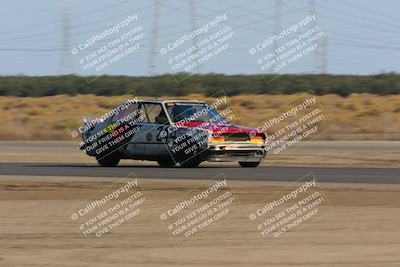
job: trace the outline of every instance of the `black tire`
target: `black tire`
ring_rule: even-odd
[[[117,166],[121,158],[119,153],[115,152],[105,156],[100,156],[96,157],[96,159],[100,166],[105,167],[113,167]]]
[[[261,162],[239,162],[239,165],[242,167],[248,168],[253,167],[258,167]]]
[[[165,159],[167,160],[158,160],[157,163],[158,163],[160,167],[166,168],[170,168],[175,166],[176,164],[173,160],[169,159]]]
[[[202,161],[203,160],[201,160],[196,157],[189,159],[182,162],[180,162],[180,165],[185,168],[195,168],[199,166]]]

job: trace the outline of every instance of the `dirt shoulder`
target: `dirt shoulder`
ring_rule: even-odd
[[[144,191],[152,203],[152,214],[114,233],[108,238],[91,247],[87,248],[70,219],[69,210],[89,197],[98,193],[116,181],[111,179],[68,177],[70,178],[48,177],[11,177],[2,176],[0,180],[0,240],[0,265],[5,266],[184,266],[362,266],[397,266],[400,261],[398,250],[400,246],[400,233],[397,228],[400,217],[399,207],[400,186],[388,185],[323,184],[320,186],[331,206],[330,212],[319,219],[306,222],[302,228],[297,228],[280,240],[273,240],[268,244],[262,243],[250,223],[235,212],[228,221],[206,232],[189,243],[174,247],[157,213],[184,196],[189,195],[205,181],[181,180],[140,180]],[[243,209],[249,208],[281,189],[287,183],[265,182],[229,182],[231,190],[238,196]]]

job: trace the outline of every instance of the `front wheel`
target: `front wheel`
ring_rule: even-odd
[[[239,165],[242,167],[247,167],[245,168],[251,167],[255,167],[259,166],[260,162],[239,162]]]
[[[117,166],[121,158],[120,154],[118,152],[114,152],[105,156],[100,156],[96,157],[96,159],[100,166],[105,167],[113,167]]]

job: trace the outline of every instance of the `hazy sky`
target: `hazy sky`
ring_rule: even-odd
[[[3,0],[0,12],[0,75],[23,74],[28,75],[56,75],[65,71],[83,75],[94,74],[148,75],[152,71],[158,74],[175,72],[168,62],[169,57],[160,55],[159,49],[166,46],[177,38],[205,24],[219,16],[226,15],[227,19],[224,25],[234,31],[234,35],[229,41],[229,47],[206,62],[196,70],[201,73],[256,74],[263,72],[253,56],[249,54],[249,50],[273,34],[277,29],[281,31],[293,25],[314,12],[309,0],[251,0],[173,0],[165,1],[113,0],[70,0],[66,1],[54,0]],[[364,0],[330,0],[322,1],[314,0],[318,22],[325,35],[326,45],[324,49],[315,51],[301,58],[280,72],[299,73],[307,73],[320,72],[321,63],[329,73],[340,74],[370,74],[393,71],[399,72],[400,30],[400,2],[395,0],[368,1]],[[100,33],[114,25],[135,14],[139,17],[129,28],[140,26],[146,34],[140,41],[140,48],[112,65],[99,72],[83,70],[79,63],[79,57],[72,55],[70,50],[96,34]],[[154,69],[148,68],[153,54]],[[71,22],[67,27],[66,18]],[[196,37],[201,40],[206,35]],[[68,31],[70,37],[64,37]]]

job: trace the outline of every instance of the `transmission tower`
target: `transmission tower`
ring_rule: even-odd
[[[155,75],[156,65],[157,56],[159,52],[158,49],[159,22],[160,10],[160,0],[154,0],[155,5],[154,6],[154,17],[153,22],[152,33],[150,51],[148,66],[149,75]]]
[[[193,32],[197,27],[197,21],[196,10],[195,1],[193,0],[189,0],[190,9],[191,23],[191,32]],[[192,44],[195,48],[193,51],[193,53],[195,53],[197,52],[197,48],[198,40],[196,35],[195,35],[192,41],[193,41]],[[198,66],[194,69],[198,71],[200,66]]]
[[[60,74],[64,75],[71,74],[73,71],[73,65],[71,52],[71,48],[70,23],[70,12],[68,8],[63,9],[62,31],[62,38],[63,50],[61,58],[60,70]]]
[[[274,34],[277,35],[280,33],[281,29],[281,25],[282,7],[282,0],[275,0],[275,17],[274,30]],[[274,54],[274,59],[276,63],[277,61],[277,53],[275,53],[276,49],[280,48],[279,47],[279,42],[278,40],[274,40],[273,42],[272,51]]]
[[[322,75],[322,80],[321,84],[322,88],[322,93],[324,94],[328,94],[329,92],[328,80],[326,75],[328,70],[327,71],[328,65],[328,41],[326,36],[325,35],[318,39],[318,45],[316,50],[314,54],[316,70],[318,72]],[[317,14],[317,8],[315,0],[310,0],[310,11],[311,15],[315,14],[316,18],[316,22],[319,26],[319,22]]]
[[[320,65],[321,74],[327,74],[328,72],[328,40],[326,36],[323,36],[321,42],[320,56],[321,60]]]
[[[314,61],[315,71],[317,73],[322,71],[322,66],[319,64],[322,62],[321,59],[321,54],[322,56],[321,49],[321,39],[318,39],[317,43],[319,44],[313,53],[314,57]],[[316,16],[316,20],[315,21],[317,26],[319,24],[317,15],[316,4],[315,0],[310,0],[309,5],[310,15],[314,15]]]
[[[329,82],[327,74],[328,74],[328,40],[326,36],[325,35],[321,41],[321,73],[323,76],[323,94],[328,94],[329,92]]]

